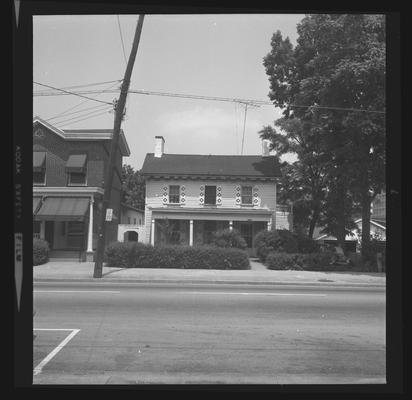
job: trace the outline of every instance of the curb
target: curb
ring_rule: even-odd
[[[221,280],[184,280],[162,279],[120,279],[112,278],[108,279],[96,278],[70,278],[66,279],[58,278],[41,278],[32,280],[34,283],[49,282],[100,282],[104,283],[108,282],[121,283],[157,283],[161,284],[165,283],[182,284],[205,284],[248,285],[291,286],[323,286],[346,287],[360,287],[382,288],[386,289],[386,284],[362,283],[350,283],[328,282],[319,282],[315,281],[309,282],[279,281],[243,281]]]

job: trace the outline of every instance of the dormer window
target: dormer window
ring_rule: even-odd
[[[36,185],[45,185],[46,171],[46,153],[44,152],[34,152],[33,155],[33,184]]]
[[[87,162],[87,158],[86,154],[75,154],[70,156],[66,164],[66,171],[68,175],[68,186],[84,186],[88,183],[86,178],[87,174],[86,168]]]

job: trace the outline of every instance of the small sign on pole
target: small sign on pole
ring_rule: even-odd
[[[109,208],[107,208],[106,211],[106,216],[105,220],[108,221],[112,221],[113,209]]]

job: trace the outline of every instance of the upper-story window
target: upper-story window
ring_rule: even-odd
[[[169,188],[169,203],[175,203],[173,204],[180,203],[180,186],[178,185],[170,185]]]
[[[45,185],[46,173],[46,153],[44,152],[34,152],[33,155],[33,184],[36,185]]]
[[[251,205],[253,204],[252,187],[253,186],[242,186],[241,189],[241,203],[247,205]]]
[[[66,164],[66,171],[68,175],[68,186],[85,186],[87,183],[87,158],[86,154],[75,154],[70,156]]]
[[[210,186],[206,185],[205,188],[205,204],[208,205],[215,205],[216,203],[216,186]]]

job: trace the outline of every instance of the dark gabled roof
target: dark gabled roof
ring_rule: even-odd
[[[262,157],[261,156],[214,155],[197,155],[175,154],[164,154],[160,157],[154,157],[154,153],[148,153],[145,159],[141,170],[141,174],[147,176],[171,176],[176,175],[214,177],[221,177],[234,176],[256,178],[272,178],[281,176],[280,165],[277,157],[273,156]]]

